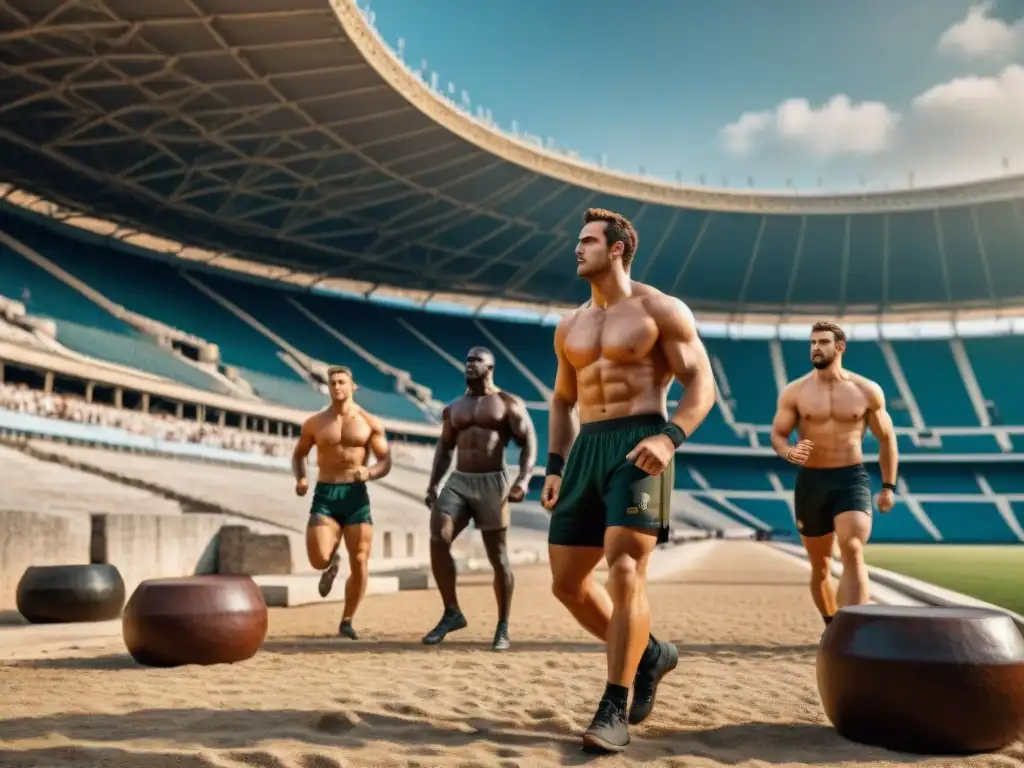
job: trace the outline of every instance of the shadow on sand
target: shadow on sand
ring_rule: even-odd
[[[73,742],[93,742],[90,747],[46,747],[21,751],[0,750],[0,764],[8,768],[51,766],[145,768],[209,768],[231,758],[241,765],[277,768],[284,763],[259,747],[270,738],[309,744],[309,751],[299,762],[311,768],[329,768],[340,764],[324,754],[317,754],[318,749],[354,756],[352,752],[375,742],[392,742],[409,764],[445,762],[451,751],[483,742],[491,746],[497,758],[512,760],[526,756],[525,750],[545,749],[556,753],[563,765],[583,765],[600,758],[581,752],[578,735],[565,727],[542,722],[527,726],[514,722],[471,717],[432,723],[416,717],[345,710],[325,712],[286,710],[214,710],[197,708],[144,710],[122,715],[98,714],[67,714],[0,721],[7,741],[22,741],[56,734]],[[816,765],[841,762],[848,765],[866,765],[889,761],[916,762],[924,759],[861,746],[841,739],[828,725],[801,723],[746,723],[701,730],[668,731],[648,735],[638,727],[626,756],[631,762],[675,758],[704,758],[733,766],[755,760],[768,764],[782,763]],[[218,762],[201,755],[129,751],[124,743],[139,740],[173,742],[189,750],[217,750]]]
[[[262,645],[260,653],[293,654],[388,654],[421,653],[426,654],[480,652],[492,653],[488,642],[449,639],[437,646],[425,646],[418,641],[364,640],[353,642],[334,637],[316,637],[312,638],[270,638]],[[768,659],[784,656],[813,656],[818,648],[813,644],[781,645],[761,644],[689,644],[676,642],[681,658],[693,657],[730,659],[735,657]],[[126,653],[89,657],[59,657],[11,661],[6,665],[21,668],[77,670],[102,670],[149,669],[138,664]],[[506,653],[585,653],[604,654],[605,645],[597,643],[554,641],[518,641]]]

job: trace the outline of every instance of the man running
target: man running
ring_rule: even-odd
[[[327,371],[331,406],[305,420],[292,459],[296,494],[303,497],[308,491],[306,458],[315,444],[317,451],[318,477],[311,506],[306,539],[309,562],[314,568],[323,570],[319,584],[320,596],[325,597],[330,593],[339,570],[340,560],[339,548],[343,540],[349,557],[350,573],[345,589],[344,611],[338,630],[341,636],[355,640],[357,635],[352,626],[352,619],[365,593],[368,580],[368,562],[372,540],[372,523],[369,494],[365,483],[386,476],[392,467],[385,430],[381,421],[361,408],[352,398],[356,387],[350,369],[333,365]],[[371,468],[368,464],[371,453],[377,461]]]
[[[426,500],[431,512],[431,566],[444,604],[444,614],[436,626],[423,639],[424,644],[433,645],[441,642],[448,633],[466,627],[468,623],[457,602],[455,565],[451,553],[451,544],[473,519],[481,533],[488,558],[494,570],[494,586],[498,607],[498,622],[492,645],[493,650],[507,650],[510,646],[508,624],[514,581],[507,551],[506,533],[510,518],[508,503],[523,501],[537,459],[535,428],[521,399],[497,389],[493,380],[495,362],[491,351],[476,346],[467,353],[465,370],[466,394],[444,409],[441,439],[437,445]],[[520,446],[518,475],[513,482],[505,464],[505,450],[511,439]],[[451,463],[453,452],[457,449],[456,468],[440,493],[438,488]]]
[[[788,384],[781,393],[772,428],[772,447],[779,456],[800,467],[794,493],[796,524],[812,567],[810,585],[812,598],[827,626],[837,610],[836,596],[831,589],[830,569],[834,538],[837,538],[843,569],[838,592],[838,605],[859,605],[869,602],[869,587],[863,552],[872,528],[872,502],[868,474],[863,464],[862,441],[867,426],[879,442],[879,460],[883,484],[877,500],[878,510],[884,514],[893,508],[898,462],[897,440],[880,385],[843,368],[842,358],[846,348],[846,333],[835,323],[823,321],[812,326],[810,348],[813,371]],[[799,442],[792,446],[788,440],[796,428]]]
[[[652,550],[668,529],[675,451],[700,425],[715,403],[714,375],[691,313],[683,303],[629,277],[629,269],[637,248],[637,234],[627,218],[604,209],[588,209],[576,249],[577,274],[591,284],[591,300],[558,323],[554,343],[558,364],[550,415],[549,453],[542,502],[551,511],[549,549],[554,593],[582,626],[607,644],[608,676],[606,690],[582,742],[587,749],[620,752],[629,742],[626,705],[630,684],[634,688],[628,723],[640,723],[651,713],[659,680],[677,666],[679,650],[671,643],[657,641],[651,634],[644,573]],[[667,420],[667,389],[674,375],[686,390],[671,420]],[[603,556],[609,564],[608,591],[596,582],[592,572]],[[571,411],[577,407],[580,425],[578,440]]]

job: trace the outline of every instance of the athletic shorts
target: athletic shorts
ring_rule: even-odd
[[[363,523],[372,524],[369,494],[365,483],[330,483],[318,482],[315,487],[311,505],[309,522],[311,526],[319,523],[319,518],[324,517],[332,519],[341,527]]]
[[[794,494],[794,503],[797,528],[801,536],[816,537],[827,535],[834,532],[834,520],[837,515],[849,511],[859,511],[872,515],[872,499],[867,471],[863,464],[835,468],[801,468],[797,476]]]
[[[478,530],[485,531],[505,530],[508,526],[510,515],[508,504],[508,496],[512,484],[511,473],[507,470],[483,473],[472,473],[453,471],[438,496],[434,511],[451,517],[457,529],[464,528],[470,520],[474,521]]]
[[[562,546],[603,547],[605,531],[609,526],[657,530],[659,544],[668,540],[671,500],[674,478],[674,458],[659,477],[651,476],[626,459],[627,454],[644,438],[660,433],[667,423],[660,414],[620,418],[583,424],[565,465],[559,498],[550,520],[549,543]]]

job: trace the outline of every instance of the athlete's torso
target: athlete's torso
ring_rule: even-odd
[[[372,428],[362,410],[356,406],[349,414],[340,415],[331,410],[324,411],[312,417],[317,455],[318,481],[329,483],[343,483],[352,481],[358,469],[366,464],[368,453],[368,444],[372,435]]]
[[[810,374],[797,382],[796,405],[799,418],[797,428],[799,438],[811,440],[814,444],[814,450],[804,466],[811,468],[830,468],[854,465],[863,462],[862,443],[866,428],[869,407],[868,380],[845,370],[843,376],[836,380],[822,381]]]
[[[501,471],[505,466],[505,449],[512,435],[509,420],[511,396],[498,392],[480,396],[467,394],[449,405],[449,421],[457,433],[456,444],[457,448],[456,469],[463,472],[478,473]]]
[[[642,414],[665,414],[667,390],[671,380],[671,372],[659,345],[659,329],[646,304],[652,289],[634,282],[634,295],[605,309],[588,306],[577,311],[566,333],[564,349],[566,357],[576,371],[579,416],[582,423],[586,423]]]

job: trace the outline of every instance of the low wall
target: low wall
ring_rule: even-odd
[[[253,573],[310,573],[304,535],[275,526],[218,514],[192,513],[179,516],[135,515],[106,515],[80,516],[0,510],[0,611],[16,611],[16,587],[27,566],[106,562],[116,566],[124,579],[128,595],[145,579],[220,572],[218,555],[222,530],[231,540],[226,547],[231,571],[247,570]],[[426,538],[419,532],[379,527],[374,533],[370,565],[375,573],[423,567],[430,561]]]
[[[90,543],[91,534],[89,518],[81,515],[66,516],[11,510],[0,510],[0,612],[16,610],[16,589],[21,576],[28,567],[34,565],[84,564],[90,562]]]

